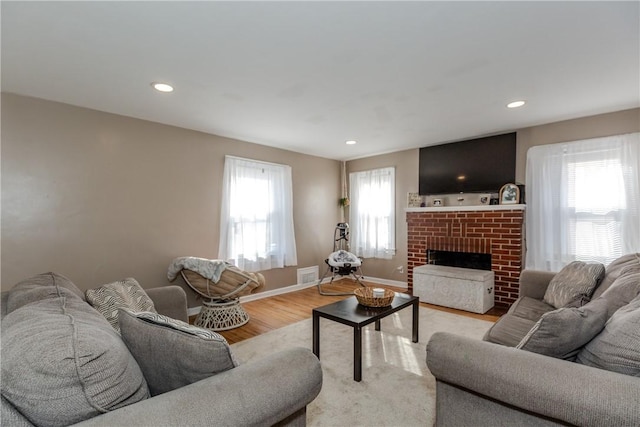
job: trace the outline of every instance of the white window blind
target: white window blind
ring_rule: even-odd
[[[293,221],[291,168],[288,166],[234,157],[226,156],[224,169],[220,232],[219,258],[227,260],[241,269],[248,271],[266,270],[297,264],[297,260]]]
[[[351,197],[350,214],[350,224],[352,241],[351,249],[356,255],[366,258],[376,258],[391,259],[395,252],[395,169],[391,167],[379,169],[350,173],[350,193]]]
[[[570,262],[576,260],[601,262],[606,265],[623,254],[640,251],[640,132],[573,142],[532,147],[527,155],[527,190],[528,194],[527,219],[527,268],[557,271]]]

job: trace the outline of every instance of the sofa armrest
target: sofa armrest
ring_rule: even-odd
[[[255,362],[245,364],[189,385],[96,417],[77,424],[84,427],[99,426],[153,425],[158,426],[271,426],[305,408],[320,392],[322,385],[322,372],[319,360],[309,349],[293,348],[263,358]]]
[[[535,299],[542,300],[544,296],[551,279],[555,276],[555,272],[532,270],[522,270],[519,281],[519,297],[527,296]]]
[[[166,286],[148,289],[144,290],[152,300],[156,309],[159,313],[172,318],[188,322],[187,299],[185,291],[180,286],[173,285],[169,286]]]
[[[575,425],[600,425],[635,426],[640,425],[640,378],[620,374],[542,355],[447,333],[434,333],[427,346],[427,365],[436,379],[521,409]]]

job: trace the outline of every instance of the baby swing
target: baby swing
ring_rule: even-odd
[[[344,293],[334,293],[322,291],[322,282],[328,275],[331,271],[332,275],[329,285],[331,284],[337,275],[342,276],[346,276],[351,275],[361,286],[366,287],[366,285],[360,280],[364,278],[362,271],[362,260],[352,253],[348,252],[349,246],[348,242],[349,236],[349,224],[342,222],[337,224],[334,233],[334,244],[333,251],[325,261],[327,268],[323,276],[317,283],[318,290],[321,295],[349,295],[353,294],[352,292]]]

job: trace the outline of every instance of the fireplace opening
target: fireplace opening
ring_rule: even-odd
[[[483,270],[491,270],[491,254],[485,253],[458,252],[454,251],[447,251],[428,249],[427,252],[427,264],[476,269]]]

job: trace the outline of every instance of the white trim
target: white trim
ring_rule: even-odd
[[[429,207],[409,208],[405,208],[405,212],[437,212],[442,211],[446,212],[459,211],[486,211],[509,210],[525,210],[526,206],[525,204],[511,204],[509,205],[487,205],[465,206],[451,206]]]
[[[198,315],[199,314],[201,310],[201,306],[195,306],[197,307],[192,307],[188,308],[187,313],[189,317]]]
[[[240,297],[240,303],[259,300],[265,298],[289,293],[305,289],[311,287],[316,286],[318,282],[312,282],[314,283],[298,284],[289,286]],[[398,287],[404,289],[408,289],[407,282],[398,281],[371,277],[366,277],[364,281],[375,283]],[[200,311],[202,307],[199,306],[195,307],[188,308],[188,315],[191,316],[197,315]],[[324,284],[329,283],[331,278],[327,277],[321,282]]]

